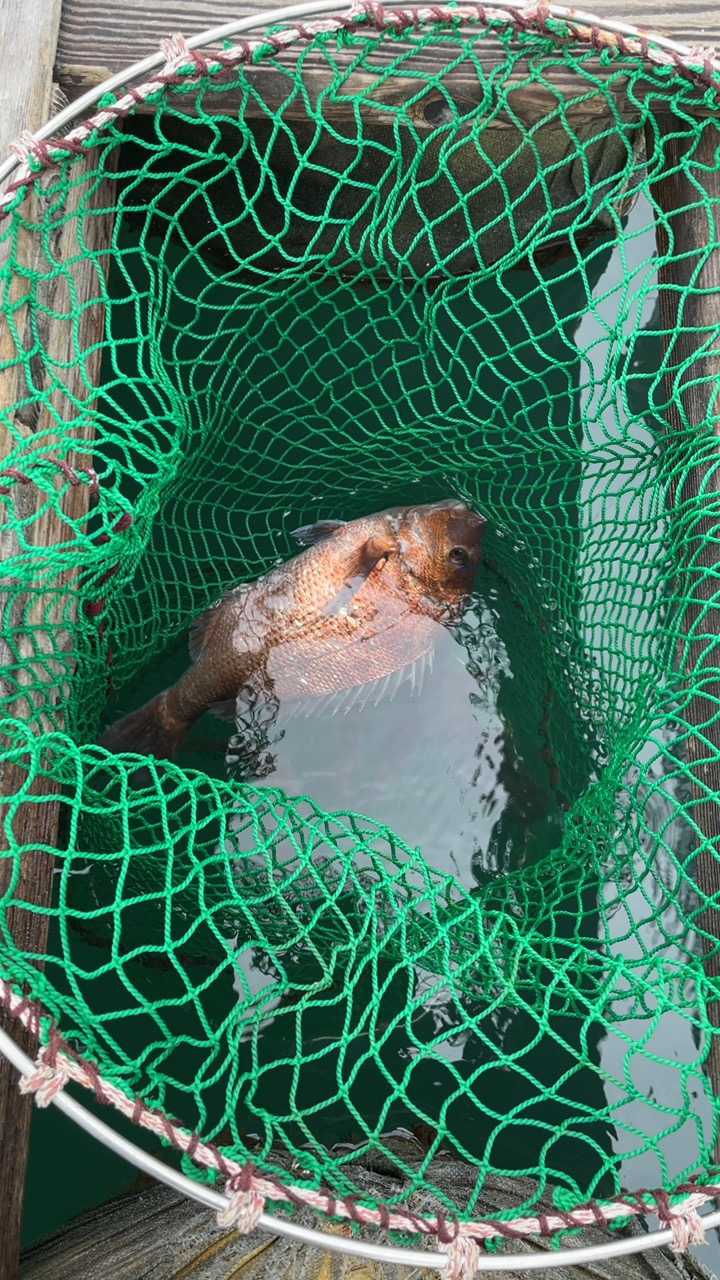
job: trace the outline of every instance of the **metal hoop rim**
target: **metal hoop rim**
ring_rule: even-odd
[[[105,1146],[158,1181],[215,1211],[226,1208],[226,1197],[166,1165],[117,1133],[73,1098],[62,1091],[51,1099],[58,1109]],[[549,1270],[643,1252],[673,1243],[673,1229],[663,1228],[652,1232],[602,1244],[530,1254],[504,1253],[482,1257],[482,1271],[531,1270]],[[444,1272],[451,1261],[446,1254],[347,1239],[264,1213],[257,1222],[261,1228],[331,1252],[400,1265],[422,1267]],[[191,50],[220,42],[243,32],[322,14],[357,15],[357,8],[345,9],[335,0],[308,0],[304,3],[281,6],[263,14],[232,20],[187,38],[186,45]],[[52,117],[31,136],[34,142],[43,142],[77,119],[105,95],[125,86],[161,66],[166,56],[159,50],[106,79]],[[698,51],[669,37],[640,31],[632,24],[551,3],[544,5],[542,15],[584,27],[646,42],[685,61],[692,61]],[[6,1031],[0,1028],[0,1052],[24,1076],[31,1076],[35,1066]],[[514,12],[537,16],[537,6],[525,0],[504,0],[486,11],[495,18]],[[11,155],[0,164],[0,186],[20,165],[20,156]],[[720,1209],[700,1218],[705,1231],[720,1226]],[[403,12],[403,6],[388,6],[386,12]]]
[[[336,0],[305,0],[305,3],[282,6],[264,13],[230,21],[187,38],[186,45],[191,50],[217,43],[243,32],[320,14],[335,14],[346,17],[357,15],[359,11],[353,6],[344,9]],[[614,35],[638,40],[656,47],[684,61],[692,61],[698,50],[660,34],[643,32],[631,24],[613,18],[600,18],[586,11],[548,2],[543,8],[543,16]],[[160,49],[110,77],[84,94],[58,113],[31,135],[33,142],[42,142],[74,121],[106,94],[126,85],[162,65],[165,59],[164,53]],[[502,18],[504,14],[515,12],[537,17],[537,5],[528,0],[502,0],[499,4],[487,10],[488,16]],[[0,187],[20,164],[19,156],[11,155],[0,164]],[[388,5],[386,13],[402,13],[404,6]]]
[[[226,1208],[226,1198],[209,1187],[193,1181],[185,1175],[160,1161],[119,1134],[64,1091],[60,1091],[52,1099],[53,1104],[87,1133],[137,1168],[182,1194],[216,1211]],[[451,1261],[445,1254],[350,1239],[293,1223],[289,1219],[263,1213],[257,1223],[262,1229],[329,1251],[397,1265],[422,1267],[444,1272]],[[533,1270],[553,1270],[562,1266],[573,1266],[646,1251],[673,1243],[673,1228],[663,1228],[644,1235],[640,1234],[605,1244],[527,1254],[509,1253],[485,1255],[482,1261],[482,1271]],[[0,1028],[0,1053],[9,1060],[23,1076],[30,1076],[36,1068],[7,1032]],[[720,1209],[700,1217],[704,1231],[720,1226]]]

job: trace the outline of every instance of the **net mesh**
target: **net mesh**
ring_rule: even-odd
[[[361,1162],[382,1153],[407,1180],[388,1178],[387,1205],[428,1187],[460,1219],[471,1219],[488,1174],[532,1177],[518,1214],[548,1188],[564,1208],[645,1184],[671,1189],[713,1166],[718,1111],[709,1080],[713,937],[699,867],[716,857],[706,820],[712,742],[716,576],[697,553],[699,531],[713,539],[712,485],[689,498],[683,488],[693,465],[714,465],[714,414],[693,421],[683,397],[698,376],[661,319],[660,295],[681,255],[657,185],[673,166],[693,194],[683,215],[702,224],[696,271],[718,245],[702,150],[715,124],[694,114],[699,92],[672,70],[499,25],[488,32],[435,28],[380,37],[357,26],[267,61],[260,43],[248,68],[201,75],[191,63],[153,95],[154,113],[113,120],[16,196],[2,227],[5,397],[4,742],[6,765],[0,977],[41,1004],[66,1040],[109,1081],[199,1133],[229,1157],[286,1178],[279,1147],[297,1160],[297,1177],[341,1196],[358,1194]],[[465,880],[352,802],[336,812],[208,761],[207,735],[175,763],[112,755],[95,744],[103,725],[139,701],[145,671],[181,664],[188,624],[232,584],[257,577],[294,551],[288,530],[323,516],[353,517],[454,492],[487,516],[486,565],[456,638],[482,707],[496,716],[524,769],[525,791],[545,790],[540,819],[506,812]],[[19,888],[21,860],[39,849],[55,853],[52,902],[36,907]],[[433,1182],[433,1163],[443,1151],[470,1162],[468,1187],[454,1198]],[[20,821],[52,802],[60,811],[58,838],[43,845]],[[409,1164],[386,1137],[398,1126],[412,1132],[420,1157]],[[48,921],[47,955],[28,942],[23,925],[38,913]],[[691,332],[697,353],[717,351],[717,328]],[[428,724],[427,750],[444,751]],[[674,121],[661,132],[658,106]]]

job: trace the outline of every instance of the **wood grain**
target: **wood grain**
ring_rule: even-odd
[[[90,1211],[24,1252],[20,1280],[187,1280],[436,1280],[438,1272],[341,1256],[257,1229],[244,1237],[236,1231],[221,1232],[211,1211],[165,1187],[143,1184],[128,1194]],[[711,1280],[708,1272],[688,1253],[678,1256],[662,1248],[574,1268],[567,1264],[552,1271],[553,1280],[701,1280]],[[478,1218],[491,1217],[516,1205],[533,1193],[529,1179],[486,1177],[475,1213]],[[446,1160],[442,1170],[432,1165],[427,1177],[467,1199],[475,1178],[473,1167]],[[523,1256],[552,1250],[548,1240],[514,1240],[515,1268],[503,1273],[507,1280],[534,1280],[538,1273],[523,1266]],[[641,1234],[642,1228],[634,1222],[627,1228],[610,1232],[594,1226],[567,1241],[568,1247],[605,1243],[611,1238]],[[308,1210],[294,1210],[292,1221],[339,1235],[349,1235],[352,1229],[345,1223],[325,1224]],[[368,1172],[365,1178],[366,1191],[382,1201],[388,1196],[388,1177]],[[413,1195],[415,1212],[434,1213],[442,1206],[438,1197],[420,1190]],[[376,1229],[363,1231],[363,1238],[387,1244],[384,1234]],[[554,1208],[548,1192],[536,1207],[544,1213]]]
[[[690,815],[704,840],[689,871],[709,904],[699,913],[698,926],[705,931],[706,972],[716,985],[720,980],[720,905],[720,860],[720,720],[716,717],[720,702],[720,544],[718,540],[718,503],[720,499],[720,357],[717,338],[720,325],[720,172],[717,166],[720,132],[714,121],[706,121],[700,131],[695,124],[660,116],[655,123],[663,149],[665,174],[652,190],[662,212],[655,223],[661,262],[658,273],[660,314],[665,364],[666,416],[682,447],[667,441],[682,479],[670,485],[669,524],[678,540],[678,596],[686,602],[683,624],[684,638],[678,647],[678,670],[686,675],[689,698],[678,714],[692,729],[686,749],[694,780]],[[720,998],[709,1002],[708,1015],[718,1033],[712,1036],[708,1069],[715,1097],[720,1099]],[[714,421],[716,449],[707,448],[707,421]],[[651,156],[656,140],[649,129],[647,145]],[[679,379],[681,405],[675,398]],[[677,370],[687,361],[688,366],[681,375]],[[670,251],[671,261],[661,261]]]
[[[0,4],[0,155],[5,156],[13,139],[25,128],[37,128],[47,117],[52,97],[52,71],[61,13],[61,0],[28,0],[21,6]],[[0,1280],[15,1280],[18,1271],[20,1232],[31,1113],[30,1100],[19,1095],[17,1072],[4,1059],[0,1061],[0,1203],[4,1209],[0,1239]],[[40,901],[49,901],[51,870],[47,859],[36,859],[26,866],[24,892]],[[52,806],[47,805],[43,816],[48,828],[36,833],[36,839],[52,839],[57,822]],[[17,784],[13,768],[6,766],[0,775],[0,796],[11,792]],[[44,951],[45,933],[42,917],[36,917],[32,948]],[[28,1053],[35,1050],[30,1036],[13,1025],[6,1027]],[[28,236],[20,239],[17,251],[22,261],[30,262],[33,251]],[[10,444],[9,433],[0,420],[0,460],[6,455]],[[3,560],[11,549],[6,531],[0,530],[0,552]],[[5,888],[10,868],[0,860],[0,896]],[[0,408],[9,403],[0,387]],[[0,651],[0,664],[7,655]]]
[[[58,624],[72,626],[72,602],[66,594],[67,581],[54,580],[49,594],[38,590],[20,592],[12,576],[12,559],[21,551],[16,537],[5,524],[0,530],[0,551],[6,575],[0,583],[0,664],[4,712],[42,724],[44,711],[57,702],[71,662],[68,656],[56,658]],[[5,760],[0,767],[0,898],[10,890],[17,905],[8,912],[8,924],[17,945],[41,967],[47,939],[47,916],[19,904],[46,906],[50,901],[60,807],[53,784],[41,776],[33,781],[24,803],[14,810],[8,803],[27,781],[27,762]],[[61,320],[73,311],[68,278],[49,263],[47,254],[57,263],[79,255],[77,220],[62,221],[81,197],[82,183],[77,185],[64,208],[56,210],[56,224],[43,248],[27,230],[19,230],[13,257],[19,268],[10,287],[15,323],[25,347],[40,339],[48,361],[35,360],[32,378],[39,389],[52,386],[51,364],[71,360],[74,344],[71,320]],[[0,6],[0,154],[5,155],[10,142],[24,129],[35,129],[48,117],[54,97],[52,70],[62,0],[24,0],[23,5]],[[0,1280],[16,1280],[32,1101],[19,1095],[17,1072],[3,1060],[0,1064],[0,1203],[4,1207],[0,1236]],[[36,431],[53,429],[53,410],[61,419],[68,414],[68,399],[56,390],[40,410],[30,405],[11,410],[28,397],[25,367],[18,359],[16,342],[6,324],[0,327],[0,406],[6,415],[0,423],[0,463],[22,440],[30,447]],[[15,517],[32,521],[25,533],[30,543],[41,548],[72,536],[70,521],[82,519],[87,510],[88,486],[69,486],[58,474],[58,486],[64,490],[59,509],[38,512],[41,496],[34,485],[17,485],[12,495]],[[72,268],[76,307],[90,302],[98,292],[97,275],[83,264]],[[104,310],[90,305],[82,314],[78,340],[87,346],[97,343],[104,330]],[[38,1048],[30,1035],[9,1016],[3,1025],[32,1057]],[[105,218],[92,218],[84,230],[91,245],[106,242],[110,232]],[[30,305],[24,267],[49,272],[36,294],[37,310]],[[10,838],[24,849],[20,879],[14,884],[14,859],[4,858]],[[78,369],[65,374],[69,391],[85,398],[89,391]],[[84,374],[93,386],[99,377],[99,351],[85,360]],[[30,221],[41,217],[41,193],[31,195],[23,209]],[[78,452],[66,460],[72,465],[85,459],[90,441],[78,435]],[[107,199],[108,191],[101,185],[93,197],[96,204]],[[70,647],[70,630],[65,630],[65,646]],[[76,176],[82,178],[83,158]]]
[[[117,71],[156,48],[161,38],[174,32],[190,36],[224,22],[277,8],[276,0],[260,0],[256,3],[230,3],[226,0],[194,0],[193,5],[184,5],[178,0],[157,0],[151,5],[142,0],[76,0],[64,0],[57,55],[59,70],[74,65]],[[671,36],[690,45],[720,44],[720,9],[715,0],[632,0],[620,5],[614,0],[589,0],[577,8],[601,17],[618,18],[647,30]]]
[[[151,6],[139,0],[64,0],[58,46],[56,74],[58,81],[71,99],[158,48],[160,39],[177,31],[188,37],[233,18],[241,18],[276,7],[274,0],[233,4],[225,0],[199,0],[191,6],[184,6],[177,0],[159,0]],[[615,0],[591,0],[586,9],[600,17],[622,17],[624,21],[665,34],[694,46],[720,44],[720,9],[715,0],[698,0],[679,5],[673,0],[633,0],[620,8]],[[442,77],[447,92],[478,102],[480,89],[471,67],[461,66]],[[279,95],[284,80],[268,63],[247,73],[270,103]],[[330,77],[327,66],[318,54],[306,59],[304,74],[312,96],[326,86]],[[489,70],[505,57],[500,43],[489,36],[483,40],[483,61]],[[567,96],[577,91],[577,82],[568,71],[558,67],[552,72],[555,89]],[[440,50],[429,49],[423,53],[423,64],[429,72],[442,68],[447,56]],[[382,67],[392,54],[389,42],[374,53],[373,64]],[[413,97],[423,86],[423,81],[411,79],[402,86],[405,98]],[[521,81],[527,74],[527,62],[519,63],[510,80]],[[388,85],[387,92],[398,95],[398,82]],[[252,101],[246,105],[249,115],[259,110]],[[219,100],[206,102],[207,109],[219,108]],[[275,61],[288,63],[292,55],[286,54]],[[291,117],[297,104],[290,103],[287,114]],[[222,100],[227,111],[229,99],[227,93]],[[376,90],[380,101],[386,89]],[[620,83],[615,90],[622,96]]]

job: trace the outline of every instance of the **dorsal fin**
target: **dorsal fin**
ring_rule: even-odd
[[[219,601],[202,614],[190,625],[188,642],[190,657],[194,663],[208,641],[208,634],[212,629],[212,624],[216,620],[218,608],[221,601]]]
[[[221,613],[221,608],[231,597],[244,595],[253,584],[244,583],[229,589],[192,623],[189,629],[188,641],[190,657],[194,663],[203,649],[212,639],[212,633]]]
[[[292,532],[292,536],[303,545],[311,546],[331,536],[339,529],[345,526],[346,522],[339,520],[324,520],[298,528]]]

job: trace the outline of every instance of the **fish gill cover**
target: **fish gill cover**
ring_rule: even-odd
[[[389,1161],[386,1204],[404,1203],[421,1184],[462,1220],[470,1220],[488,1174],[530,1175],[536,1190],[516,1210],[525,1214],[548,1186],[563,1209],[645,1185],[673,1190],[713,1166],[718,1110],[707,1077],[713,984],[703,966],[707,901],[694,878],[700,854],[716,856],[702,830],[702,775],[693,759],[689,704],[708,678],[688,637],[712,631],[712,583],[693,560],[694,539],[716,519],[704,496],[683,497],[689,463],[717,449],[711,420],[669,427],[691,372],[659,316],[658,270],[674,262],[673,230],[659,259],[654,236],[668,143],[652,114],[659,101],[674,115],[682,171],[692,182],[708,120],[690,115],[697,86],[671,69],[496,24],[492,61],[486,29],[436,28],[379,36],[359,25],[285,53],[268,77],[262,40],[251,50],[257,68],[185,65],[154,97],[154,113],[112,120],[35,172],[5,211],[3,387],[16,386],[2,418],[16,443],[5,462],[4,777],[16,779],[4,817],[0,968],[7,1003],[25,995],[44,1010],[44,1038],[92,1063],[100,1077],[199,1135],[225,1158],[288,1181],[277,1150],[296,1158],[295,1181],[362,1199],[361,1165],[371,1151]],[[537,828],[524,810],[500,821],[468,881],[437,868],[431,853],[350,804],[340,812],[212,766],[205,748],[171,762],[109,752],[97,743],[109,720],[138,704],[141,675],[227,589],[264,574],[296,551],[290,531],[302,525],[455,496],[486,518],[483,572],[455,635],[479,705],[491,704],[514,751],[550,797]],[[60,802],[52,904],[40,908],[17,897],[21,859],[39,851],[21,816]],[[433,1183],[431,1163],[442,1152],[469,1162],[468,1188],[454,1199]],[[22,922],[38,910],[48,918],[47,955],[27,944]],[[398,1128],[414,1135],[418,1160],[402,1158],[385,1135]],[[694,206],[718,249],[713,212],[698,188]],[[446,746],[427,724],[427,750],[440,766]],[[692,598],[697,578],[709,583],[700,620]],[[572,89],[554,87],[558,69],[575,77]],[[712,351],[718,332],[695,335]]]

